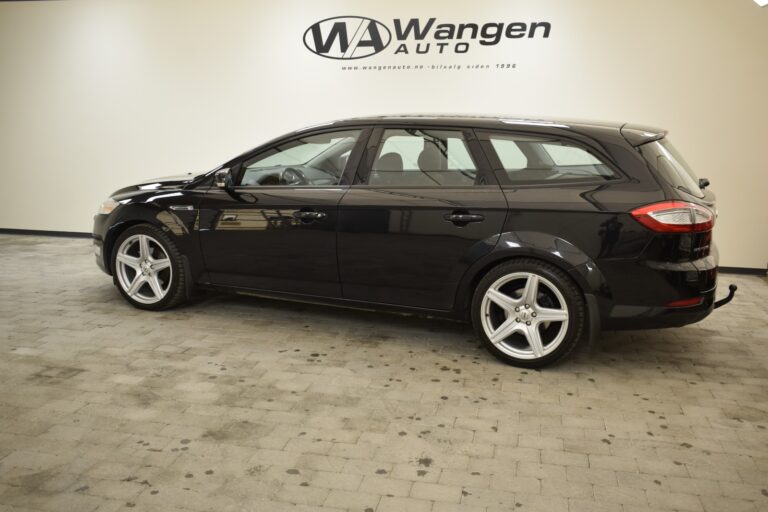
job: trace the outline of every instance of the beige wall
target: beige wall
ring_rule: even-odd
[[[146,178],[213,167],[245,149],[294,128],[340,117],[393,112],[487,112],[635,121],[665,127],[700,176],[709,177],[719,198],[720,217],[716,231],[723,265],[765,268],[768,257],[768,12],[750,0],[515,0],[475,0],[471,2],[356,1],[288,2],[157,0],[116,2],[73,0],[49,2],[2,2],[0,10],[0,227],[89,232],[95,206],[118,187]],[[432,17],[448,22],[551,21],[553,29],[549,40],[507,40],[492,48],[473,44],[467,56],[393,56],[393,47],[358,64],[517,63],[514,71],[343,72],[340,62],[314,56],[302,44],[304,29],[319,19],[346,14],[370,16],[391,26],[393,18]]]

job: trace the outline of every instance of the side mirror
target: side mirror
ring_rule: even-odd
[[[708,186],[710,185],[710,181],[706,178],[701,178],[698,180],[698,184],[699,188],[703,190],[704,189]]]
[[[221,169],[215,173],[214,177],[215,181],[215,185],[220,188],[230,191],[233,187],[233,183],[232,176],[229,169]]]

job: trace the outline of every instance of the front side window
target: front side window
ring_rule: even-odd
[[[273,147],[245,161],[242,166],[240,186],[334,186],[340,183],[350,154],[362,130],[347,130],[306,136],[294,139]]]
[[[477,174],[477,168],[471,157],[464,137],[461,131],[422,129],[385,129],[367,182],[372,186],[457,186],[474,185]]]
[[[484,147],[493,153],[491,161],[495,161],[495,171],[501,183],[514,184],[532,184],[557,182],[561,181],[606,180],[616,179],[616,175],[606,164],[585,149],[564,141],[507,134],[484,134],[483,138],[489,142]]]

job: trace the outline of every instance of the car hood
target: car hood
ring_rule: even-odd
[[[139,183],[135,186],[142,189],[149,189],[173,187],[192,182],[199,174],[187,173],[186,174],[182,174],[150,179]]]
[[[151,179],[129,186],[119,189],[112,194],[113,197],[117,196],[134,195],[133,193],[167,189],[174,189],[182,187],[202,177],[206,173],[188,173]]]

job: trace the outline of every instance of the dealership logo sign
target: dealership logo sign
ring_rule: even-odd
[[[370,18],[354,16],[343,16],[323,20],[312,25],[304,33],[304,43],[307,48],[314,53],[321,56],[334,59],[357,59],[367,57],[380,52],[385,49],[391,40],[391,34],[389,30],[384,24]]]
[[[462,54],[469,52],[471,42],[478,41],[481,46],[493,46],[499,44],[503,39],[536,38],[549,38],[552,25],[548,22],[535,22],[487,23],[480,25],[476,23],[436,23],[436,17],[423,21],[413,17],[406,22],[400,19],[393,19],[394,35],[398,42],[394,54],[403,54],[453,53]],[[313,24],[305,31],[303,39],[307,49],[319,56],[334,59],[352,60],[373,56],[385,50],[392,40],[392,32],[384,23],[370,18],[359,16],[340,16],[325,19]]]

